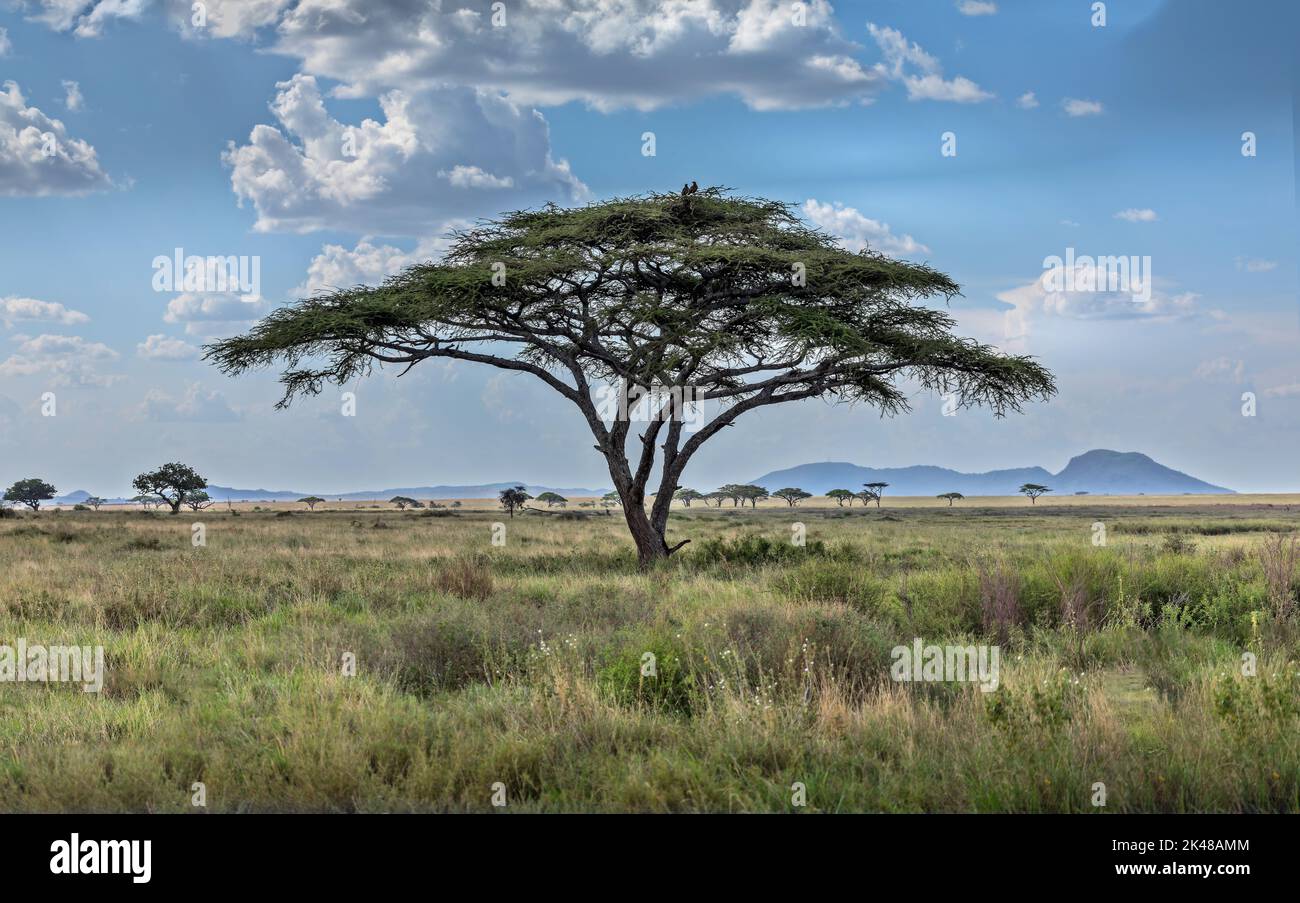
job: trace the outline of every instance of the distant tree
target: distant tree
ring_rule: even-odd
[[[207,483],[205,478],[200,475],[192,468],[183,464],[174,462],[165,464],[153,471],[142,473],[133,480],[133,486],[140,494],[153,496],[170,507],[172,515],[178,513],[187,493],[194,491],[206,489]]]
[[[158,500],[154,497],[142,494],[138,494],[132,497],[129,501],[139,505],[147,511],[152,506],[158,504]]]
[[[813,495],[799,488],[783,488],[772,493],[773,497],[779,498],[787,502],[790,507],[794,507],[801,500],[811,497]]]
[[[548,509],[556,506],[565,507],[568,499],[552,491],[547,491],[540,494],[536,497],[537,501],[547,504]]]
[[[500,505],[507,510],[512,519],[515,510],[523,508],[525,504],[531,497],[522,485],[502,490],[499,494]]]
[[[733,507],[742,505],[745,498],[743,487],[739,484],[726,484],[718,489],[717,492],[722,493],[726,499],[730,499],[733,503]]]
[[[1019,492],[1030,498],[1032,503],[1036,504],[1036,498],[1053,490],[1049,488],[1038,484],[1026,483],[1020,487]]]
[[[529,374],[575,405],[605,462],[643,569],[684,546],[665,539],[673,493],[689,462],[706,442],[750,412],[772,405],[815,399],[870,405],[889,415],[907,410],[912,387],[958,394],[964,405],[985,404],[998,415],[1055,392],[1051,374],[1027,357],[1010,356],[952,333],[956,322],[932,299],[957,296],[959,285],[930,266],[843,248],[829,232],[809,227],[786,202],[738,196],[707,186],[686,196],[673,192],[617,197],[568,209],[554,205],[509,213],[458,232],[439,261],[416,263],[378,285],[337,288],[276,308],[248,332],[207,345],[205,357],[228,374],[282,365],[283,407],[296,395],[350,383],[377,364],[409,368],[426,360],[469,362]],[[669,400],[649,413],[644,429],[634,431],[628,411],[655,386],[672,390]],[[694,403],[717,403],[711,418],[690,430],[680,397],[688,386]],[[617,386],[617,416],[607,421],[597,399],[601,387]]]
[[[462,502],[458,500],[453,500],[450,504],[450,508],[458,508],[462,507]]]
[[[847,502],[851,508],[853,499],[857,496],[851,491],[846,489],[838,488],[830,490],[826,494],[827,497],[836,500],[838,505],[842,508]]]
[[[309,508],[309,510],[314,510],[316,505],[325,501],[323,498],[312,496],[308,496],[298,500],[298,502],[306,504]]]
[[[883,490],[891,484],[885,482],[872,482],[863,485],[869,490],[871,490],[878,509],[880,506],[880,502],[883,495]]]
[[[720,490],[716,490],[705,495],[704,497],[706,505],[710,502],[714,502],[717,507],[721,508],[724,501],[731,497],[728,494]]]
[[[743,484],[734,488],[742,504],[747,500],[751,505],[751,507],[756,507],[758,501],[771,497],[766,488],[750,484]]]
[[[693,489],[687,488],[678,488],[674,494],[674,498],[682,502],[685,507],[689,508],[692,502],[704,499],[704,495]]]
[[[213,503],[207,492],[203,490],[192,490],[184,494],[183,503],[194,511],[199,511],[207,508]]]
[[[400,510],[404,510],[408,507],[413,507],[417,504],[415,499],[398,495],[400,496],[395,496],[389,500],[389,503],[397,506]]]
[[[861,499],[865,507],[871,502],[875,501],[879,504],[879,494],[872,490],[864,488],[864,489],[855,494],[855,497]]]
[[[38,478],[27,478],[16,482],[6,490],[3,496],[4,501],[26,505],[33,511],[38,511],[42,501],[54,498],[56,491],[54,486]]]
[[[950,492],[948,493],[938,495],[937,498],[946,499],[951,507],[954,501],[964,499],[963,493],[955,492]]]

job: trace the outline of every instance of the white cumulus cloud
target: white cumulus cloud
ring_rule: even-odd
[[[866,217],[856,209],[839,203],[824,203],[809,198],[801,207],[805,218],[811,223],[837,237],[845,248],[855,253],[866,248],[896,256],[926,254],[931,251],[928,247],[913,238],[910,234],[896,235],[888,224]]]
[[[94,148],[88,142],[70,137],[63,123],[46,115],[36,107],[27,105],[18,84],[6,80],[0,93],[0,195],[78,195],[111,187],[111,182],[101,168]]]

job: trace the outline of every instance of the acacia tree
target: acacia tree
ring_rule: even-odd
[[[705,502],[707,507],[708,502],[712,501],[716,503],[717,507],[721,508],[724,501],[731,497],[721,490],[716,490],[709,493],[704,496]]]
[[[950,333],[955,321],[942,310],[913,302],[959,294],[953,280],[928,266],[841,248],[831,237],[802,223],[791,205],[710,188],[687,195],[651,193],[566,209],[554,205],[513,213],[455,234],[443,260],[410,266],[378,287],[359,286],[320,294],[274,311],[246,334],[209,344],[204,356],[229,375],[282,363],[283,407],[299,394],[313,394],[368,373],[376,363],[408,367],[436,358],[478,363],[534,376],[572,403],[585,421],[612,478],[643,568],[670,555],[686,542],[668,543],[666,534],[673,493],[688,463],[710,438],[758,408],[816,398],[870,404],[888,415],[907,410],[910,387],[957,394],[963,406],[988,405],[998,415],[1055,392],[1052,376],[1030,358],[1008,355]],[[636,431],[627,413],[655,389],[668,391]],[[595,396],[612,386],[618,412],[607,422]],[[686,416],[684,397],[700,403],[701,420]]]
[[[885,482],[874,482],[864,484],[865,489],[870,490],[878,508],[880,507],[880,501],[883,494],[883,490],[891,484]]]
[[[678,488],[674,494],[674,499],[682,502],[685,507],[689,508],[692,501],[704,499],[704,495],[693,489],[687,488]]]
[[[948,502],[950,508],[954,501],[964,499],[963,493],[955,492],[949,492],[935,496],[940,499],[946,499]]]
[[[839,488],[830,490],[826,494],[827,497],[836,500],[839,506],[843,507],[846,500],[851,508],[852,500],[856,497],[852,491],[846,489]]]
[[[306,504],[310,510],[314,511],[315,506],[325,501],[323,498],[312,496],[308,496],[298,500],[298,502]]]
[[[780,489],[773,493],[772,496],[786,501],[790,507],[794,507],[801,500],[811,497],[812,494],[805,491],[799,488],[790,487]]]
[[[192,511],[198,511],[206,509],[212,504],[212,500],[206,491],[202,490],[192,490],[184,494],[183,501]]]
[[[189,466],[175,462],[165,464],[153,471],[140,474],[133,481],[133,486],[142,495],[153,496],[170,506],[172,514],[177,514],[188,493],[205,489],[207,485],[206,479]]]
[[[537,495],[537,500],[546,504],[548,508],[557,506],[564,507],[567,503],[567,499],[559,494],[552,491],[547,491]]]
[[[27,478],[15,482],[4,492],[3,501],[24,504],[34,512],[39,510],[41,502],[55,497],[56,490],[53,485],[38,478]]]
[[[395,504],[399,510],[404,510],[408,507],[415,507],[417,504],[416,500],[412,498],[398,495],[400,496],[395,496],[389,500],[389,504]]]
[[[855,494],[855,497],[860,499],[863,501],[864,507],[868,506],[871,501],[879,502],[879,495],[873,490],[864,488],[864,489]]]
[[[758,501],[766,499],[770,497],[770,493],[763,487],[751,484],[743,484],[734,488],[740,500],[741,507],[747,500],[755,509]]]
[[[1053,491],[1049,488],[1040,484],[1026,483],[1020,487],[1019,492],[1025,495],[1031,499],[1031,503],[1036,504],[1036,498],[1044,494]]]
[[[533,497],[525,491],[524,486],[519,485],[500,491],[499,496],[500,505],[507,510],[512,519],[515,510],[523,508],[526,502]]]

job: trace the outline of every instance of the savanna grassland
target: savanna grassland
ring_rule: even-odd
[[[1069,500],[1069,504],[891,503],[882,507],[700,508],[674,512],[669,540],[693,539],[667,566],[640,574],[621,518],[576,511],[515,516],[469,505],[453,511],[212,509],[198,513],[48,512],[0,521],[0,642],[103,645],[108,673],[98,695],[71,685],[0,683],[0,811],[191,811],[192,783],[206,784],[208,811],[490,811],[494,783],[504,784],[508,811],[792,811],[792,784],[806,785],[807,811],[1094,811],[1094,783],[1106,784],[1106,811],[1300,811],[1300,619],[1289,533],[1300,528],[1298,499]],[[1000,643],[1000,688],[987,694],[971,683],[894,683],[889,650],[917,639],[940,644]],[[206,546],[191,545],[191,523],[205,523]],[[658,675],[641,676],[644,653],[654,653]],[[1258,657],[1256,677],[1241,673],[1245,652]],[[492,545],[492,523],[506,523],[505,545]],[[791,543],[793,522],[806,525],[806,545]]]

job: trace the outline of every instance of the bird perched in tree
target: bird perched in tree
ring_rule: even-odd
[[[698,190],[698,184],[693,180],[690,185],[690,194],[695,194]]]
[[[696,193],[698,190],[698,185],[694,180],[688,185],[684,184],[681,192],[682,196],[687,196]]]
[[[681,190],[681,195],[684,196],[688,195],[690,192],[688,184],[684,183]]]

